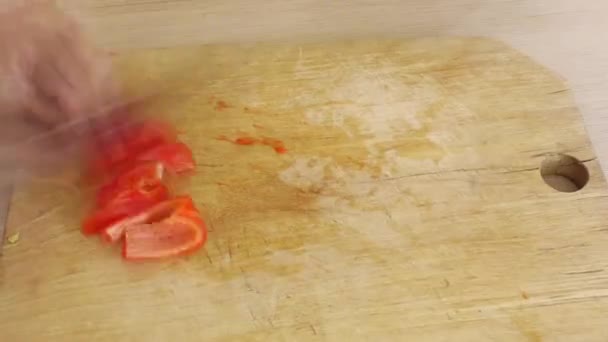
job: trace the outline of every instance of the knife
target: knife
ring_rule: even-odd
[[[12,183],[4,185],[0,191],[0,255],[2,255],[3,247],[6,237],[6,233],[8,218],[10,207],[13,191],[13,184]]]
[[[86,120],[94,122],[109,116],[113,113],[120,112],[125,115],[134,112],[138,112],[141,108],[153,105],[156,107],[160,106],[162,102],[175,102],[179,99],[171,98],[170,94],[174,93],[178,87],[172,82],[164,82],[163,85],[152,85],[148,84],[143,91],[140,90],[138,94],[133,94],[128,99],[124,99],[103,107],[98,110],[96,115],[83,116]],[[6,233],[11,201],[14,189],[15,179],[7,183],[0,183],[0,256],[2,255],[3,247],[7,238]],[[44,139],[51,139],[56,134],[65,129],[69,129],[71,125],[78,124],[83,124],[80,119],[62,126],[55,130],[51,131],[46,134],[40,135],[24,143],[31,143],[36,139],[39,143],[44,141]],[[103,130],[110,131],[117,129],[117,127],[112,127]],[[128,119],[124,118],[127,123],[128,125]]]
[[[98,115],[90,115],[86,120],[96,121],[114,112],[119,111],[126,115],[131,112],[137,112],[143,106],[150,105],[161,98],[160,92],[149,92],[142,95],[132,97],[126,101],[121,101],[100,109]],[[0,181],[0,257],[3,253],[3,247],[7,239],[7,226],[11,202],[13,195],[16,180],[18,172],[11,172],[12,176],[8,177],[11,181]],[[72,122],[45,134],[37,136],[24,143],[31,143],[35,140],[38,140],[38,143],[44,143],[46,139],[52,140],[54,134],[56,134],[61,130],[69,128],[69,125],[78,124],[80,122]],[[111,133],[111,131],[119,129],[120,125],[102,128],[105,133]],[[125,126],[130,122],[125,117]],[[101,136],[105,135],[100,133]]]

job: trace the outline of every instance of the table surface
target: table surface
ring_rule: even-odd
[[[176,46],[187,44],[268,41],[295,41],[378,36],[401,36],[410,37],[456,35],[493,37],[505,41],[566,78],[574,92],[596,152],[604,168],[608,163],[608,116],[605,112],[608,105],[608,98],[605,94],[608,87],[608,2],[601,0],[386,0],[361,0],[334,2],[319,0],[258,0],[190,0],[168,1],[130,0],[61,0],[64,7],[77,14],[103,46],[115,49]]]

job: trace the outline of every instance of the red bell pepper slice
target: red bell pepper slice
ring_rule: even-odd
[[[195,208],[191,198],[187,197],[177,197],[177,198],[162,202],[134,216],[128,217],[108,227],[102,235],[106,240],[117,241],[124,233],[125,241],[123,248],[123,257],[128,260],[136,260],[157,259],[186,254],[190,253],[200,248],[205,242],[207,235],[206,225]]]
[[[148,163],[137,166],[128,172],[117,177],[111,182],[102,187],[97,194],[97,203],[98,209],[84,221],[82,229],[84,234],[94,234],[101,231],[113,223],[130,216],[135,215],[148,208],[169,198],[169,192],[166,186],[162,184],[163,166],[159,163]]]
[[[169,191],[165,185],[159,183],[152,188],[147,188],[145,192],[138,191],[132,189],[123,191],[113,198],[111,203],[99,209],[85,219],[82,226],[82,230],[85,235],[95,234],[103,231],[109,226],[119,221],[131,216],[136,215],[149,208],[169,198]]]
[[[93,174],[98,177],[119,172],[133,166],[133,162],[137,156],[148,150],[160,145],[172,143],[176,140],[176,135],[170,126],[162,122],[154,121],[147,121],[142,123],[132,123],[123,127],[117,125],[106,130],[97,137],[96,151],[92,153],[96,158],[91,161],[90,167]]]
[[[139,194],[144,195],[149,194],[150,197],[155,197],[159,195],[159,190],[167,190],[157,186],[162,183],[164,168],[161,163],[146,163],[134,167],[128,171],[116,177],[114,180],[100,188],[97,195],[97,206],[102,208],[112,204],[111,202],[128,200],[135,197]]]
[[[180,142],[173,142],[175,143],[170,143],[159,145],[144,152],[136,158],[140,161],[156,161],[162,163],[167,170],[174,173],[181,173],[193,170],[195,166],[192,152],[188,146]]]

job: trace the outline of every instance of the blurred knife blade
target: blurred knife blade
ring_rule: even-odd
[[[0,239],[0,256],[2,255],[3,247],[6,237],[7,226],[8,218],[10,207],[13,191],[13,184],[8,184],[3,186],[0,190]]]
[[[93,126],[99,137],[106,136],[108,137],[114,135],[112,131],[119,131],[121,125],[128,125],[131,120],[136,120],[137,118],[130,115],[139,111],[143,107],[155,101],[158,94],[146,94],[148,95],[134,97],[126,101],[122,101],[99,110],[97,115],[89,116],[86,120],[92,120],[88,124]],[[4,175],[0,179],[0,257],[3,253],[3,248],[7,238],[7,227],[10,208],[16,182],[27,181],[31,175],[26,170],[20,169],[8,168],[2,170]],[[60,130],[69,129],[65,127],[58,127],[58,129],[44,135],[38,136],[31,140],[24,143],[32,143],[35,139],[41,145],[54,138],[53,134],[58,134]],[[102,123],[113,115],[120,116],[121,120],[114,120],[112,124]],[[7,164],[2,166],[6,168]]]
[[[164,75],[162,82],[132,82],[134,92],[129,92],[110,104],[100,107],[92,114],[83,115],[78,119],[57,127],[44,134],[31,138],[22,144],[49,144],[65,131],[74,130],[85,132],[90,140],[93,135],[102,145],[106,139],[110,144],[115,139],[121,139],[120,135],[124,128],[142,119],[141,114],[153,108],[155,115],[183,100],[184,94],[180,94],[184,79],[190,73],[186,72],[199,63],[196,59],[188,63],[181,63],[179,70],[174,70]],[[16,183],[29,179],[30,173],[24,169],[15,170],[14,165],[10,163],[6,165],[0,163],[0,175],[10,175],[10,177],[0,176],[0,255],[2,255],[2,248],[6,240],[7,225],[11,201]],[[0,147],[0,156],[3,152],[3,147]]]

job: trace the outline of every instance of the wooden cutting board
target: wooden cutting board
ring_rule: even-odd
[[[214,46],[134,52],[122,58],[121,66],[134,77],[153,83],[185,68],[170,112],[197,159],[198,171],[190,181],[190,191],[210,224],[210,238],[203,251],[189,258],[158,263],[131,264],[121,261],[119,250],[80,235],[74,191],[45,184],[21,191],[14,200],[8,235],[20,232],[20,241],[6,247],[0,262],[0,340],[5,341],[365,341],[606,341],[608,304],[608,191],[569,89],[562,79],[501,43],[492,40],[451,38],[396,41],[370,41],[301,45]],[[283,155],[264,145],[238,145],[226,140],[244,137],[280,139],[289,151]],[[166,114],[168,106],[154,109]]]

